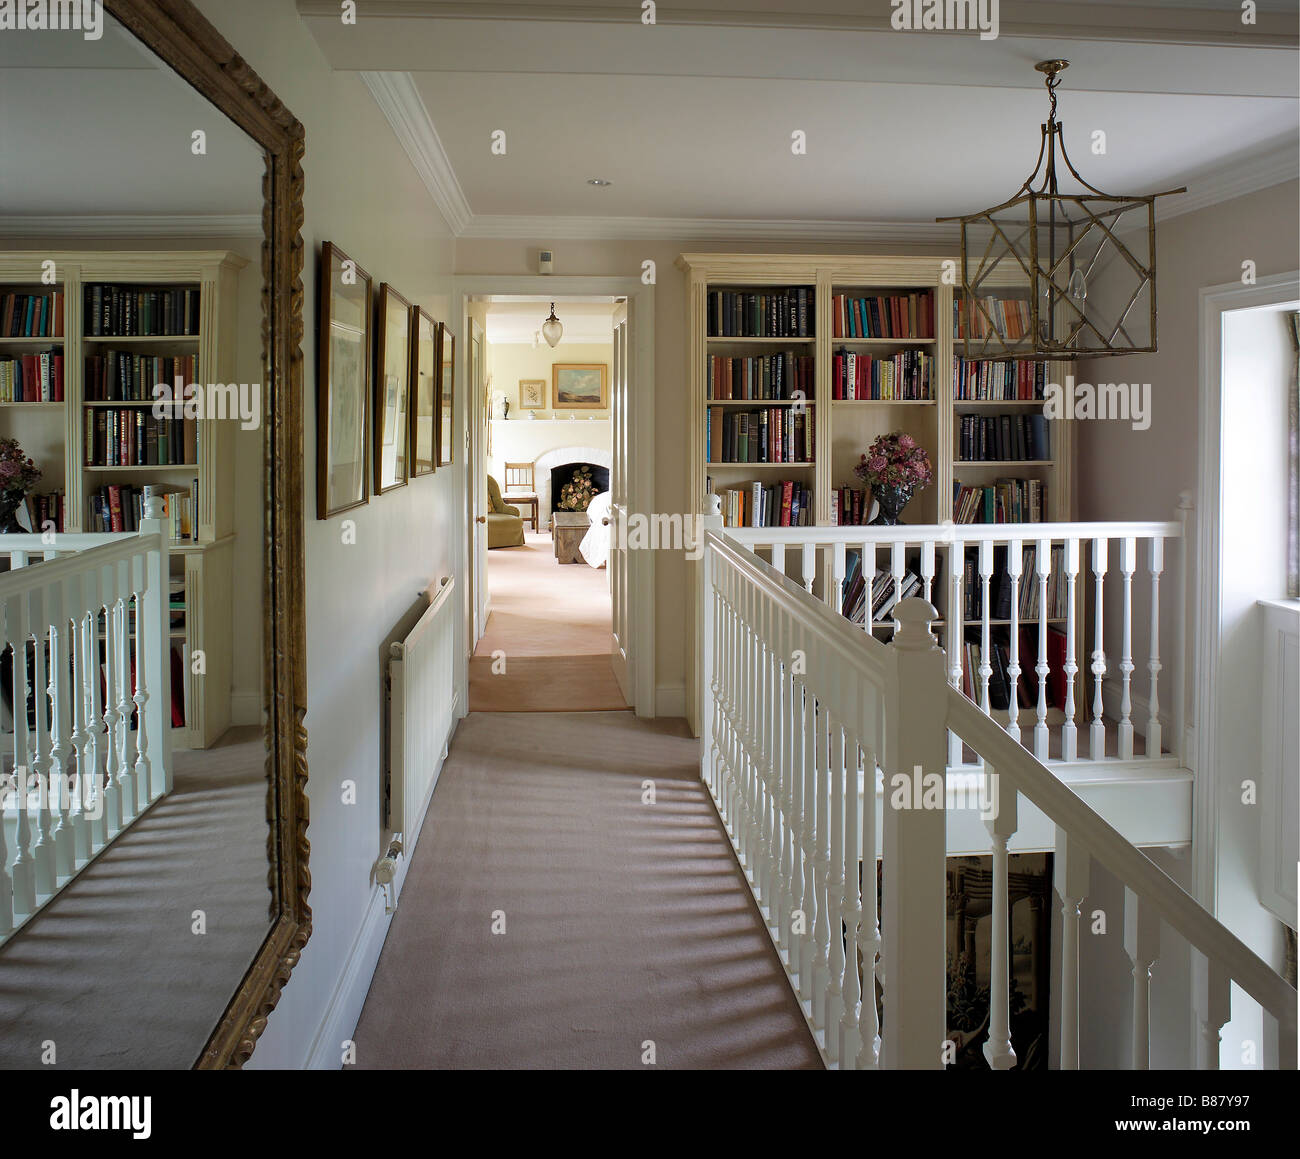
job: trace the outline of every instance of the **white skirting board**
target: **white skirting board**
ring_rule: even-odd
[[[657,686],[655,692],[655,717],[686,717],[686,694],[684,685],[680,684]]]

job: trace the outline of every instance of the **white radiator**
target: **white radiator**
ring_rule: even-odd
[[[454,579],[447,579],[406,639],[391,644],[389,664],[389,731],[388,830],[402,833],[407,854],[411,851],[439,774],[457,718],[454,679],[457,604],[453,601]]]

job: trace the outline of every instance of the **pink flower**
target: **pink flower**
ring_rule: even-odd
[[[898,446],[903,449],[909,450],[916,446],[915,440],[910,435],[902,434],[898,440]]]

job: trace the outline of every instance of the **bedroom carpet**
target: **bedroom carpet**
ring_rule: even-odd
[[[818,1054],[698,774],[698,746],[681,720],[643,720],[618,712],[532,716],[471,715],[462,721],[440,776],[354,1038],[358,1068],[631,1069],[820,1067]],[[645,779],[654,780],[655,804],[642,803]],[[654,1042],[654,1068],[642,1063],[645,1042]],[[493,933],[494,912],[506,923]]]
[[[469,664],[469,700],[471,712],[508,712],[598,711],[627,708],[610,664],[611,604],[606,570],[557,563],[549,533],[527,532],[525,547],[488,551],[488,576],[492,608],[485,634]]]

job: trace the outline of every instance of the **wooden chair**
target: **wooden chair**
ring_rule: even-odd
[[[504,497],[511,502],[529,508],[528,512],[522,515],[524,519],[531,522],[534,531],[539,531],[539,498],[535,489],[534,462],[505,462],[505,482]]]

